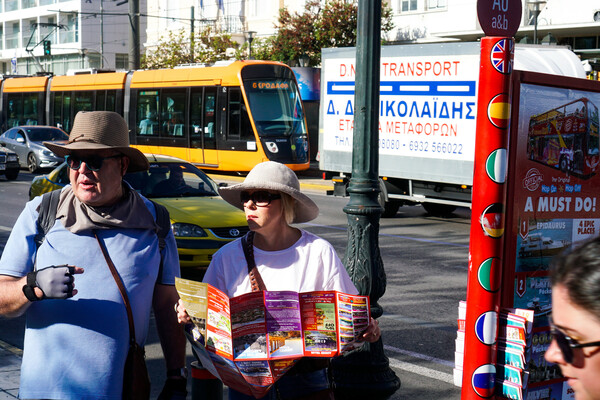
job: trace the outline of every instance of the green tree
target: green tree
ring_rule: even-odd
[[[349,47],[356,46],[356,36],[358,5],[357,1],[331,0],[327,1],[322,5],[319,0],[308,0],[302,13],[290,13],[286,8],[280,9],[277,34],[270,38],[254,41],[253,46],[253,54],[255,58],[280,61],[294,65],[303,55],[308,57],[310,66],[320,65],[321,49],[329,47]],[[392,10],[384,3],[382,7],[382,33],[389,32],[394,26],[392,20]]]
[[[210,28],[208,28],[192,36],[183,29],[177,32],[169,31],[166,36],[162,36],[157,47],[152,51],[148,51],[141,61],[141,67],[147,69],[172,68],[180,64],[193,63],[212,63],[230,58],[227,54],[228,48],[239,49],[239,44],[231,39],[231,35],[223,33],[214,34]],[[192,42],[194,51],[192,52]]]

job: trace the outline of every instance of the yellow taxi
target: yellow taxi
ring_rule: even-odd
[[[183,277],[200,279],[216,251],[225,244],[244,235],[248,230],[244,212],[225,202],[218,194],[218,185],[202,171],[189,162],[169,156],[146,154],[151,167],[146,171],[126,174],[124,178],[134,189],[146,197],[166,207],[169,211],[173,231],[176,239]],[[29,193],[30,199],[47,192],[69,185],[68,168],[64,163],[46,175],[38,176],[33,179]]]

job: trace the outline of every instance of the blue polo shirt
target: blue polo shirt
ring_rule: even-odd
[[[121,399],[123,371],[128,348],[129,331],[126,310],[117,286],[93,233],[74,234],[66,230],[60,221],[56,221],[37,252],[37,270],[50,266],[67,264],[85,268],[85,273],[75,276],[75,288],[79,291],[74,297],[64,300],[47,299],[31,304],[26,313],[26,327],[19,396],[23,398],[94,399]],[[160,256],[156,232],[140,229],[110,229],[97,231],[125,285],[134,315],[137,342],[142,345],[146,342],[154,288],[159,270]],[[33,270],[36,257],[35,237],[38,214],[36,210],[41,201],[40,196],[27,203],[16,223],[0,259],[0,274],[21,277]],[[163,273],[158,283],[172,285],[179,274],[179,265],[176,244],[171,231],[166,239]],[[153,204],[144,198],[148,210],[156,217]]]

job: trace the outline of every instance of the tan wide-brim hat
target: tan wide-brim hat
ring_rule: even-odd
[[[300,187],[298,179],[295,173],[289,168],[283,164],[271,161],[267,161],[256,165],[248,174],[243,183],[227,187],[220,187],[219,192],[223,199],[234,206],[242,210],[245,209],[240,199],[241,192],[245,190],[270,190],[288,194],[295,199],[294,213],[295,217],[292,222],[297,223],[307,222],[312,220],[318,216],[319,210],[317,205],[307,196],[300,192]]]
[[[117,151],[128,157],[130,161],[127,172],[134,172],[147,170],[149,167],[149,162],[142,152],[137,149],[130,147],[129,138],[129,130],[126,122],[121,115],[115,112],[107,111],[80,111],[76,115],[74,120],[73,127],[69,135],[69,141],[65,146],[50,142],[42,142],[46,147],[60,157],[63,157],[70,154],[74,151],[83,150],[95,150],[112,149]]]

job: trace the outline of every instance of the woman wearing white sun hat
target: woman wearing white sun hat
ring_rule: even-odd
[[[254,279],[248,271],[247,253],[253,258],[257,269],[266,289],[274,291],[289,290],[300,292],[323,290],[333,290],[356,295],[357,290],[332,246],[324,239],[289,224],[309,222],[318,216],[318,206],[307,196],[301,192],[298,179],[292,170],[280,163],[269,161],[258,164],[253,168],[241,184],[220,188],[219,192],[225,201],[245,211],[250,233],[243,239],[239,239],[226,245],[215,254],[203,279],[232,297],[253,291]],[[322,398],[328,387],[327,374],[323,364],[314,363],[293,369],[276,383],[276,390],[271,390],[264,399]],[[361,339],[374,343],[381,336],[377,321],[371,319],[371,323]],[[183,323],[190,321],[181,302],[178,308],[178,319]],[[229,389],[229,400],[253,398]],[[244,243],[248,251],[244,252]]]

